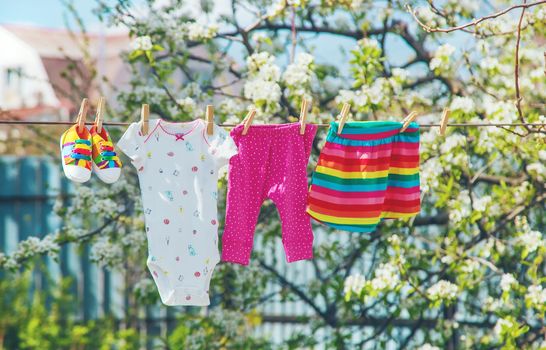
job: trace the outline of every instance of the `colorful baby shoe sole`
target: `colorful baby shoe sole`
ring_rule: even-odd
[[[82,183],[88,181],[91,175],[91,135],[85,126],[79,133],[75,124],[62,134],[60,141],[60,146],[63,170],[67,178],[75,182]]]
[[[122,163],[114,149],[114,147],[109,135],[104,126],[99,134],[95,125],[91,128],[90,132],[92,139],[92,155],[93,159],[92,162],[93,169],[97,176],[105,183],[113,183],[117,181],[120,176]]]

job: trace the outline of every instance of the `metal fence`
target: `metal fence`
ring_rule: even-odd
[[[32,236],[41,237],[46,234],[56,231],[61,225],[60,219],[53,211],[54,203],[59,196],[69,199],[74,193],[74,187],[63,175],[60,164],[49,157],[30,157],[0,156],[0,251],[9,253],[14,250],[18,242]],[[69,244],[62,247],[58,262],[48,257],[43,258],[50,276],[54,280],[63,277],[71,277],[75,282],[72,287],[72,292],[80,306],[77,316],[83,320],[92,319],[107,314],[122,317],[124,308],[123,276],[92,263],[89,258],[89,248],[78,249],[75,245]],[[297,320],[298,316],[309,316],[313,314],[312,309],[301,302],[286,302],[273,298],[261,307],[259,311],[264,315],[265,323],[257,329],[258,334],[265,336],[276,342],[281,342],[296,331],[304,331],[307,325],[294,322],[284,323],[285,318]],[[172,327],[177,313],[185,308],[148,308],[142,316],[145,321],[140,328],[141,334],[166,334],[167,330]],[[286,266],[283,247],[279,244],[275,253],[278,267],[288,279],[297,276],[298,281],[304,282],[312,278],[310,263],[300,262]],[[36,271],[33,275],[33,288],[43,288],[47,283],[47,277]],[[268,286],[268,294],[276,291],[279,287],[272,284]],[[272,257],[266,257],[267,263],[272,261]],[[260,244],[258,236],[255,243]],[[319,235],[318,240],[324,235]]]

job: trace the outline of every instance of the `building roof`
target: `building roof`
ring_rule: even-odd
[[[50,83],[60,104],[56,107],[65,112],[59,114],[73,114],[79,106],[74,102],[85,96],[93,100],[98,99],[99,94],[109,95],[108,86],[101,86],[101,93],[97,84],[104,79],[96,78],[93,82],[91,69],[97,69],[98,77],[102,77],[118,89],[127,85],[129,80],[129,71],[121,56],[124,51],[128,50],[131,39],[127,33],[80,33],[62,29],[44,28],[26,25],[15,25],[10,24],[1,26],[34,50],[40,58]],[[35,116],[31,111],[43,111],[43,107],[49,110],[47,106],[22,106],[20,110],[12,110],[11,112],[24,118],[31,118]],[[74,72],[74,76],[69,79],[65,78],[66,72]],[[75,86],[82,90],[75,89]]]

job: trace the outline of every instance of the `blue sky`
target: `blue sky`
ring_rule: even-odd
[[[65,28],[63,14],[66,12],[61,0],[0,0],[0,23],[17,23],[32,24],[45,27],[61,28]],[[95,1],[85,0],[74,0],[74,3],[80,14],[87,24],[92,24],[98,21],[91,11],[95,5]]]

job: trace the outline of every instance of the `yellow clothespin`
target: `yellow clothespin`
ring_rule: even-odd
[[[88,103],[88,98],[84,98],[82,101],[76,122],[77,124],[77,130],[78,132],[82,132],[85,125],[89,101]]]
[[[141,129],[142,135],[146,135],[148,134],[149,126],[149,105],[147,104],[143,104],[141,110]]]
[[[446,107],[447,108],[444,108],[442,115],[441,122],[439,130],[439,134],[442,136],[445,136],[445,134],[448,122],[450,111],[450,109]]]
[[[96,116],[94,124],[96,125],[96,129],[98,133],[101,133],[102,129],[103,119],[104,108],[105,102],[105,97],[101,96],[98,103],[96,112]]]
[[[415,120],[418,114],[414,111],[412,111],[403,121],[403,125],[400,131],[401,134],[403,132],[407,129],[411,122]]]
[[[207,135],[213,135],[213,134],[214,114],[212,105],[207,105],[206,108],[206,123]]]
[[[300,124],[300,135],[304,135],[306,127],[306,122],[308,106],[308,101],[304,98],[303,97],[302,101],[299,120]]]
[[[341,110],[340,115],[340,119],[338,127],[338,134],[341,134],[343,130],[346,120],[347,120],[350,109],[350,104],[346,103],[344,103]]]
[[[242,135],[246,135],[248,132],[248,130],[251,125],[254,118],[256,114],[256,111],[253,107],[248,113],[244,120],[243,119],[244,127],[242,133]]]

